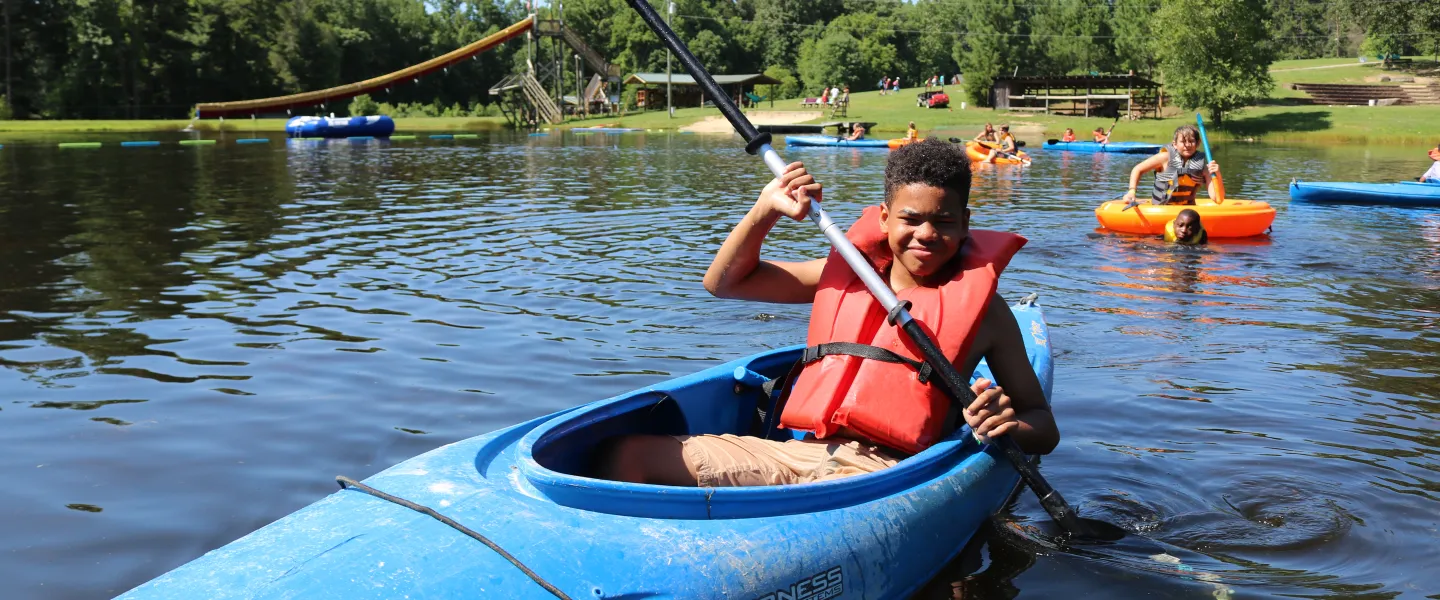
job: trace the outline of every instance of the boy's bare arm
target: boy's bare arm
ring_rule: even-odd
[[[718,251],[704,278],[704,287],[711,293],[719,297],[782,303],[812,303],[825,259],[802,262],[767,261],[759,258],[765,237],[783,215],[802,221],[808,215],[811,198],[821,198],[821,185],[806,173],[801,163],[792,163],[783,176],[772,181],[761,194],[756,203],[731,232]]]
[[[988,387],[991,382],[981,379],[972,389],[978,397],[965,412],[965,420],[981,435],[1012,435],[1021,448],[1031,454],[1047,454],[1059,443],[1059,431],[1045,398],[1043,390],[1026,354],[1022,333],[1008,305],[999,294],[994,294],[982,325],[981,342],[987,344],[983,354],[998,385]]]

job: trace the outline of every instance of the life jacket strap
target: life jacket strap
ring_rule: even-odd
[[[828,355],[843,355],[854,356],[870,360],[875,360],[889,363],[906,364],[917,371],[917,380],[922,384],[927,384],[934,371],[929,364],[925,362],[908,358],[881,347],[865,344],[846,342],[830,342],[808,347],[804,351],[800,362],[805,365],[818,360]]]

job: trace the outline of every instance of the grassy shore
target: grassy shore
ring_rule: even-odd
[[[1426,125],[1440,122],[1440,106],[1336,107],[1302,105],[1253,107],[1230,114],[1223,124],[1208,123],[1212,139],[1275,142],[1354,143],[1434,143],[1435,129]],[[844,120],[877,122],[873,132],[878,137],[893,137],[903,133],[911,120],[927,135],[972,137],[985,123],[1010,124],[1020,138],[1035,143],[1043,139],[1060,137],[1066,127],[1073,128],[1082,139],[1096,127],[1110,128],[1114,119],[1035,114],[969,107],[961,111],[956,101],[951,110],[918,108],[914,99],[923,88],[882,96],[875,92],[852,93],[849,114]],[[653,129],[677,129],[719,114],[718,110],[693,108],[678,110],[673,120],[662,111],[568,122],[565,128],[604,125]],[[1194,122],[1194,114],[1188,112],[1168,118],[1118,122],[1114,134],[1117,140],[1166,141],[1177,126]],[[796,101],[777,101],[773,110],[800,109]],[[766,102],[758,110],[772,111]],[[828,117],[811,122],[836,120]]]
[[[1440,106],[1363,107],[1298,105],[1292,100],[1305,94],[1285,88],[1291,83],[1362,83],[1366,77],[1385,74],[1400,75],[1405,73],[1384,70],[1374,61],[1362,64],[1352,57],[1279,61],[1270,67],[1277,84],[1270,102],[1229,114],[1224,123],[1208,123],[1212,139],[1273,142],[1434,144],[1435,130],[1427,125],[1440,122]],[[1032,143],[1061,136],[1065,128],[1073,128],[1082,139],[1095,127],[1109,127],[1114,120],[959,107],[959,89],[952,86],[953,108],[936,110],[916,107],[916,96],[924,88],[911,88],[883,96],[875,91],[852,92],[849,113],[843,120],[825,116],[810,123],[840,120],[876,122],[875,137],[895,137],[904,132],[911,120],[927,135],[971,137],[986,123],[1010,124],[1019,137]],[[0,121],[0,140],[37,136],[96,132],[117,133],[176,132],[188,125],[189,121]],[[673,118],[662,110],[570,121],[552,128],[607,126],[663,130],[680,129],[720,114],[716,109],[678,108]],[[496,130],[507,126],[502,117],[475,118],[397,118],[397,132],[448,132]],[[1173,111],[1168,118],[1119,122],[1114,132],[1117,140],[1164,142],[1178,125],[1195,122],[1193,113]],[[283,132],[284,120],[278,119],[201,120],[193,125],[203,133],[220,132],[275,134]],[[798,100],[762,102],[758,111],[801,111]]]
[[[61,134],[84,133],[152,133],[177,132],[192,124],[187,120],[0,120],[0,134]],[[448,132],[496,130],[509,127],[504,117],[464,117],[458,118],[436,117],[432,118],[397,118],[397,132]],[[193,129],[203,132],[219,132],[283,134],[286,119],[227,119],[222,123],[218,118],[194,121]]]

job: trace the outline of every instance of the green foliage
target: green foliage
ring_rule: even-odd
[[[41,0],[10,3],[14,112],[53,118],[176,118],[187,114],[196,102],[242,100],[316,89],[370,78],[443,54],[524,18],[521,6],[452,0]],[[524,54],[524,45],[512,42],[416,83],[400,86],[379,98],[391,103],[438,100],[447,104],[484,94],[488,87],[510,71],[515,53]],[[344,110],[333,105],[319,112]]]
[[[1115,0],[1111,17],[1110,26],[1114,36],[1113,43],[1116,65],[1119,69],[1147,74],[1151,73],[1155,67],[1151,27],[1154,8],[1153,0]]]
[[[783,66],[776,65],[765,69],[764,74],[782,82],[777,85],[770,85],[770,91],[766,94],[777,100],[796,98],[801,95],[801,84],[794,72]]]
[[[9,120],[13,119],[13,112],[10,106],[8,99],[5,95],[0,95],[0,120]]]
[[[991,104],[990,93],[995,80],[1003,74],[1008,75],[1021,65],[1026,49],[1023,42],[1027,33],[1021,9],[1017,0],[982,0],[969,6],[965,44],[957,46],[957,59],[964,74],[965,92],[970,101],[976,105],[987,106]]]
[[[1154,46],[1168,95],[1185,109],[1206,109],[1215,124],[1221,123],[1225,113],[1250,105],[1267,96],[1275,85],[1267,70],[1275,58],[1265,20],[1263,0],[1167,0],[1154,17],[1152,27],[1159,32],[1164,26],[1167,34],[1156,36]],[[1185,27],[1166,27],[1170,23],[1185,23]]]
[[[1155,46],[1195,29],[1212,30],[1212,16],[1244,26],[1223,36],[1216,48],[1228,56],[1233,48],[1264,47],[1287,57],[1354,54],[1353,35],[1364,30],[1367,53],[1440,53],[1440,0],[1253,0],[1248,2],[1175,0],[678,0],[672,26],[712,73],[750,73],[782,68],[790,77],[776,91],[786,96],[817,92],[821,85],[849,85],[855,91],[873,89],[880,78],[900,76],[907,86],[934,75],[964,72],[970,101],[986,105],[994,78],[1016,72],[1028,75],[1136,70],[1149,75],[1157,69]],[[10,0],[14,114],[56,118],[178,118],[198,102],[240,100],[313,90],[374,77],[438,56],[516,22],[525,15],[525,4],[503,0]],[[373,102],[429,113],[492,111],[477,101],[499,78],[526,67],[528,58],[544,69],[563,61],[566,93],[574,93],[572,49],[552,38],[541,38],[532,57],[517,40],[439,73],[374,94]],[[624,0],[572,0],[564,3],[564,20],[587,44],[626,73],[664,70],[666,51]],[[1216,6],[1244,6],[1247,22]],[[540,8],[539,18],[556,18],[554,4]],[[1154,18],[1159,5],[1169,18]],[[1214,61],[1226,69],[1233,58]],[[663,12],[666,2],[649,0]],[[332,105],[317,112],[345,110]]]
[[[1104,42],[1110,35],[1110,7],[1105,3],[1071,2],[1038,3],[1032,10],[1032,42],[1046,74],[1082,74],[1108,72],[1115,62],[1112,46]]]
[[[1333,0],[1318,2],[1311,0],[1265,0],[1266,10],[1269,16],[1269,31],[1276,42],[1276,56],[1280,59],[1291,59],[1314,58],[1330,55],[1338,56],[1342,49],[1334,42],[1344,37],[1335,35],[1336,24],[1329,17],[1340,3]]]
[[[1366,29],[1366,37],[1361,48],[1362,53],[1370,55],[1401,54],[1440,54],[1440,2],[1421,0],[1413,2],[1365,2],[1361,0],[1348,0],[1348,10],[1353,19]]]
[[[385,114],[379,112],[380,108],[379,104],[367,94],[354,97],[349,106],[349,115],[354,116],[367,116],[381,114]]]
[[[820,40],[806,39],[801,45],[798,71],[806,93],[819,93],[824,86],[841,86],[862,80],[861,74],[867,71],[860,52],[861,46],[860,42],[848,32],[840,29],[830,29]]]

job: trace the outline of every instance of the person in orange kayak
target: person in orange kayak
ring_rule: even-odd
[[[783,216],[803,222],[823,189],[798,161],[765,187],[757,201],[724,241],[703,279],[705,288],[718,297],[780,303],[813,303],[805,363],[778,407],[780,426],[808,433],[803,440],[760,428],[765,437],[730,435],[624,435],[602,444],[596,475],[613,480],[649,484],[718,487],[793,484],[835,479],[885,469],[939,441],[966,423],[980,436],[1011,436],[1027,453],[1043,454],[1055,449],[1060,436],[1038,380],[1030,367],[1020,330],[1005,300],[995,291],[999,275],[1026,240],[1015,234],[969,229],[970,166],[962,148],[936,139],[906,145],[890,154],[885,173],[883,204],[867,208],[848,234],[901,299],[911,303],[915,318],[933,328],[936,341],[962,373],[971,373],[985,357],[1000,386],[981,379],[971,386],[978,398],[954,411],[944,391],[918,374],[914,346],[899,329],[887,322],[883,308],[839,255],[797,263],[760,259],[763,241]]]
[[[1108,143],[1108,133],[1101,127],[1097,127],[1092,133],[1093,142],[1103,144]]]
[[[1220,170],[1217,162],[1206,163],[1204,155],[1198,152],[1199,132],[1195,125],[1183,125],[1175,130],[1172,143],[1164,146],[1160,152],[1136,165],[1131,171],[1128,190],[1123,199],[1128,203],[1135,202],[1136,193],[1141,176],[1148,172],[1157,172],[1151,198],[1153,204],[1170,204],[1193,205],[1197,188],[1204,187],[1212,199],[1220,196],[1215,176]]]
[[[919,141],[920,137],[914,121],[910,121],[909,124],[905,139],[911,142]]]
[[[982,132],[975,137],[973,141],[980,142],[998,143],[1000,138],[991,123],[986,123]]]
[[[1078,141],[1072,128],[1066,128],[1064,133],[1061,139],[1062,142],[1073,142]]]
[[[998,158],[1003,156],[1012,158],[1016,158],[1017,143],[1013,135],[1010,133],[1008,125],[1002,125],[997,136],[998,145],[991,146],[988,154],[985,160],[992,163]]]
[[[1200,245],[1208,242],[1208,235],[1202,225],[1199,213],[1192,209],[1185,209],[1180,211],[1174,219],[1166,224],[1163,236],[1165,241],[1185,245]]]
[[[1429,158],[1435,161],[1431,166],[1418,180],[1423,183],[1440,183],[1440,144],[1437,144],[1436,148],[1431,149],[1428,154]]]

